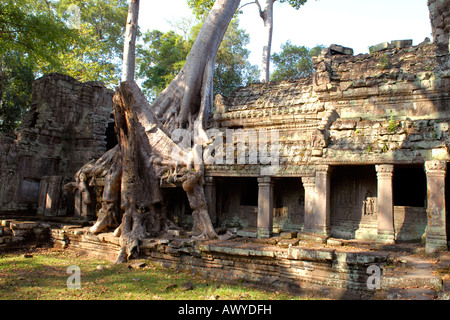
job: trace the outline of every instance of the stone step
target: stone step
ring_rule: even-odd
[[[428,288],[438,292],[442,289],[442,280],[440,276],[430,274],[430,271],[425,272],[419,272],[408,274],[401,274],[401,270],[390,274],[383,274],[381,281],[381,289],[388,290],[392,288]]]
[[[420,288],[390,288],[386,293],[386,299],[389,300],[433,300],[437,298],[437,294],[434,289]]]

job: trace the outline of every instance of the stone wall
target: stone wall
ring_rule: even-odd
[[[0,220],[0,250],[16,249],[22,246],[29,247],[33,245],[46,245],[51,242],[51,232],[50,234],[51,227],[49,223],[29,221],[23,221],[11,219]]]
[[[443,50],[446,50],[449,44],[450,24],[450,18],[448,14],[450,11],[450,3],[445,0],[428,0],[428,5],[429,9],[433,35],[435,42],[439,43],[443,45]]]
[[[52,215],[65,215],[73,211],[73,200],[62,189],[63,184],[72,180],[74,175],[78,169],[90,160],[99,158],[106,150],[108,142],[106,132],[109,124],[113,123],[112,112],[112,100],[113,92],[107,89],[100,83],[91,82],[81,83],[70,77],[58,74],[49,74],[35,81],[33,85],[32,96],[32,103],[28,114],[15,137],[0,135],[0,212],[33,214],[39,209],[39,214]]]
[[[207,178],[221,180],[228,176],[230,186],[241,177],[257,178],[268,175],[270,189],[276,194],[304,200],[304,208],[300,209],[292,200],[286,205],[277,205],[276,195],[265,199],[269,208],[274,208],[273,212],[266,212],[269,230],[282,227],[286,230],[314,231],[348,239],[376,240],[380,229],[380,219],[378,201],[379,180],[375,169],[377,164],[390,164],[389,181],[394,177],[394,189],[390,188],[388,203],[392,225],[389,229],[390,239],[422,241],[425,232],[427,199],[424,163],[431,160],[449,161],[450,91],[450,54],[438,43],[427,40],[413,47],[411,40],[387,42],[372,46],[369,54],[353,55],[352,49],[333,44],[314,59],[316,73],[312,76],[295,81],[253,84],[237,90],[229,97],[216,96],[214,124],[222,134],[216,134],[210,148],[216,148],[223,140],[223,158],[206,167]],[[269,142],[278,141],[278,162],[266,164],[261,161],[260,152],[256,164],[249,151],[264,131]],[[255,227],[260,213],[246,219],[246,211],[234,205],[237,200],[219,189],[216,202],[227,208],[237,216],[242,227]],[[391,209],[391,200],[400,194],[417,199],[419,203],[394,204]],[[303,181],[296,186],[286,186],[288,179],[301,177]],[[400,173],[413,166],[415,174],[409,177]],[[292,224],[290,218],[295,215],[304,220]],[[236,187],[230,187],[231,192],[239,193]],[[262,190],[263,185],[251,187]],[[243,145],[242,135],[248,139]]]
[[[310,164],[376,163],[381,161],[410,162],[422,163],[426,159],[437,158],[448,159],[447,149],[450,112],[450,83],[449,54],[438,53],[436,44],[425,42],[417,46],[411,46],[409,42],[394,41],[376,49],[370,54],[350,55],[340,46],[333,45],[315,59],[316,72],[313,77],[291,82],[257,84],[237,90],[230,98],[217,98],[215,119],[220,128],[239,128],[250,134],[252,130],[266,129],[279,131],[281,165],[286,165],[280,175],[289,174],[289,165],[303,165],[300,171]],[[218,171],[217,167],[212,166],[211,171]],[[252,170],[252,166],[246,166],[246,170]],[[230,171],[227,167],[223,166],[223,170]]]

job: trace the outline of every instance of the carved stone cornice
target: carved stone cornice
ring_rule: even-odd
[[[310,188],[314,188],[315,186],[315,177],[302,177],[302,180],[303,186],[305,189]]]
[[[394,170],[394,165],[388,164],[384,164],[380,165],[377,165],[375,166],[377,174],[377,177],[382,178],[392,178]]]
[[[259,187],[266,187],[273,186],[273,178],[268,176],[264,176],[262,177],[258,177],[257,179]]]
[[[317,165],[316,168],[316,173],[323,174],[331,174],[332,170],[333,172],[333,167],[329,165]]]
[[[425,162],[425,166],[426,174],[429,177],[433,176],[436,177],[445,177],[447,168],[447,162],[442,160],[430,160]]]
[[[425,162],[425,168],[427,172],[430,171],[444,171],[444,173],[447,169],[447,162],[442,160],[430,160]]]

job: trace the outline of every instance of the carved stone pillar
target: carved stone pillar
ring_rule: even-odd
[[[376,165],[377,179],[377,192],[378,214],[378,234],[377,241],[381,243],[391,244],[394,243],[394,232],[393,199],[393,176],[394,166],[385,164],[386,165]]]
[[[302,177],[302,181],[305,192],[305,204],[304,225],[303,230],[307,232],[314,232],[315,226],[315,177]]]
[[[427,215],[426,244],[426,252],[430,254],[439,251],[443,251],[447,250],[446,219],[445,187],[445,178],[447,165],[445,161],[435,160],[425,161],[425,165],[427,180]]]
[[[268,238],[272,236],[273,230],[273,178],[266,176],[258,178],[258,209],[257,228],[258,238]]]
[[[205,176],[204,181],[205,181],[204,186],[205,195],[208,206],[208,210],[210,217],[213,226],[216,226],[217,222],[216,207],[216,187],[215,178],[210,176]]]
[[[314,229],[316,233],[327,235],[331,234],[330,233],[330,194],[331,176],[332,168],[328,165],[321,165],[316,167],[315,188],[315,215],[315,224]]]

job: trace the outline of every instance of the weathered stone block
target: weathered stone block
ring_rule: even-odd
[[[395,41],[391,41],[391,47],[395,48],[400,49],[408,47],[411,47],[413,44],[413,40],[393,40]]]
[[[317,234],[308,232],[299,232],[297,236],[300,240],[308,241],[318,243],[326,243],[328,236],[324,235]]]
[[[343,263],[351,265],[362,264],[362,265],[386,263],[389,256],[389,253],[379,252],[335,252],[336,257],[337,261]]]
[[[298,260],[315,261],[320,262],[324,262],[333,261],[335,249],[322,249],[312,248],[292,247],[288,247],[288,259]]]
[[[297,236],[297,232],[281,232],[280,237],[282,239],[291,239],[296,237]]]
[[[332,44],[330,47],[331,54],[338,54],[349,55],[353,55],[354,52],[352,48],[345,47],[340,45]]]
[[[369,47],[369,52],[372,53],[373,53],[388,49],[390,47],[388,42],[385,42],[372,46]]]
[[[26,235],[30,234],[30,231],[29,230],[17,229],[13,229],[13,236],[16,237],[23,237],[28,236]]]

